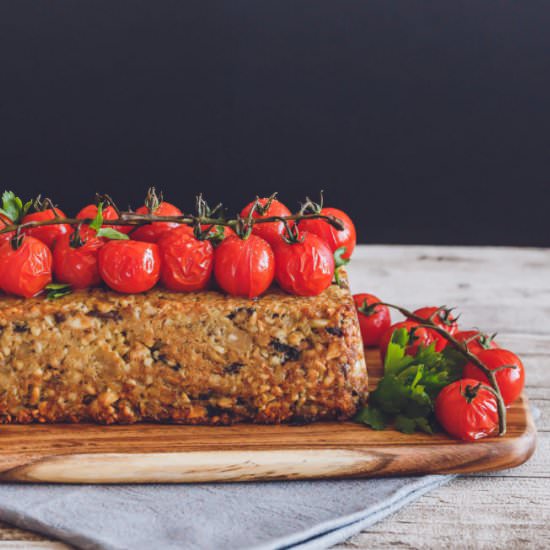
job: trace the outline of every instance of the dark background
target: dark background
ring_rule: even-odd
[[[233,211],[257,194],[275,191],[292,207],[302,196],[325,190],[327,203],[345,209],[355,220],[361,242],[550,245],[549,199],[550,125],[550,2],[459,2],[283,0],[50,2],[0,1],[0,184],[28,197],[44,192],[70,213],[100,190],[110,192],[123,204],[138,206],[149,184],[164,189],[167,198],[189,211],[196,192],[203,191],[213,202],[221,200]]]

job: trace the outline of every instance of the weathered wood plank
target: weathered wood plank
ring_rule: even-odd
[[[449,484],[425,495],[415,503],[351,539],[346,544],[335,546],[340,550],[348,549],[435,548],[548,548],[550,543],[550,503],[549,498],[550,479],[478,478],[457,478]]]

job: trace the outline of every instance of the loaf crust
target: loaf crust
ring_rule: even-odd
[[[367,391],[367,372],[355,309],[345,278],[341,286],[333,285],[317,298],[294,297],[275,289],[255,300],[235,298],[213,291],[194,293],[177,293],[156,289],[144,294],[123,295],[100,289],[77,292],[56,300],[0,297],[0,422],[70,422],[131,423],[139,421],[158,421],[191,424],[227,424],[243,421],[260,423],[303,422],[325,419],[348,419],[365,402]]]

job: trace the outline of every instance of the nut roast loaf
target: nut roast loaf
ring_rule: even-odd
[[[131,423],[141,421],[172,422],[188,424],[229,424],[235,422],[280,423],[350,418],[365,401],[367,390],[367,372],[355,308],[344,276],[339,286],[334,284],[317,297],[294,297],[274,288],[256,300],[241,299],[216,292],[175,293],[158,288],[143,294],[124,295],[101,289],[78,291],[56,300],[39,297],[26,300],[4,296],[0,298],[0,421],[5,423],[70,422]]]

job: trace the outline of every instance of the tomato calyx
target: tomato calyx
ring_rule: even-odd
[[[465,388],[463,388],[462,384],[460,385],[461,393],[466,400],[468,404],[472,402],[476,397],[481,387],[484,385],[480,382],[474,386],[467,384]]]
[[[296,224],[292,225],[285,221],[284,222],[285,228],[281,236],[284,242],[289,245],[303,243],[306,235],[301,234]]]
[[[450,327],[454,326],[461,315],[453,316],[452,311],[456,308],[449,308],[446,306],[441,306],[430,316],[428,320],[434,323],[438,320],[446,327]]]
[[[62,218],[62,217],[56,206],[51,199],[47,197],[43,199],[39,194],[32,203],[32,208],[37,212],[41,212],[49,210],[53,212],[55,218]]]
[[[14,251],[19,249],[22,244],[24,239],[24,234],[20,231],[19,227],[14,235],[10,240],[10,244],[12,248]]]
[[[86,240],[83,240],[82,233],[81,235],[81,230],[82,224],[78,224],[80,225],[77,225],[74,231],[70,236],[69,239],[69,243],[70,247],[76,249],[81,247],[85,245]]]
[[[147,194],[144,203],[150,214],[152,214],[157,210],[159,206],[163,201],[163,193],[161,192],[157,193],[155,187],[150,187],[147,192]]]

